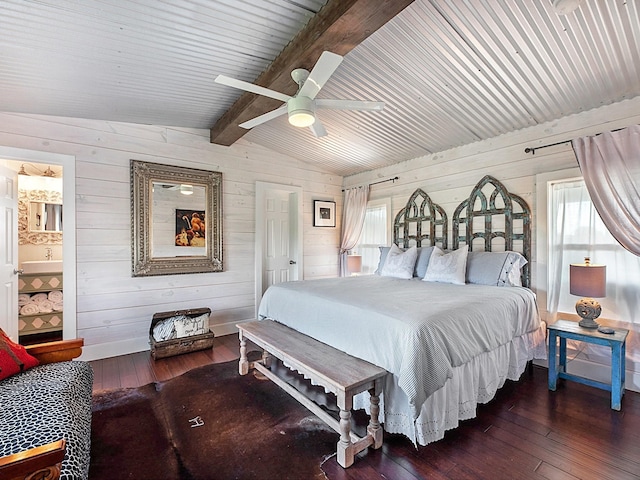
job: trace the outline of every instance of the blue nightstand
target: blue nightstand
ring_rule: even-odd
[[[594,329],[587,329],[579,326],[577,322],[558,320],[555,324],[548,325],[549,347],[549,374],[548,378],[549,390],[555,391],[558,377],[609,391],[611,392],[611,408],[619,411],[621,407],[621,401],[625,387],[625,363],[626,339],[629,331],[625,329],[614,329],[614,334],[603,334]],[[611,385],[567,373],[566,368],[566,339],[571,339],[610,347],[612,352],[611,372]],[[556,367],[557,337],[560,339],[559,356],[559,363]]]

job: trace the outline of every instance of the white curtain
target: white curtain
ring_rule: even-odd
[[[640,255],[640,125],[634,125],[615,132],[608,132],[593,136],[584,137],[573,140],[572,144],[588,190],[592,201],[601,218],[613,236],[623,247],[636,255]]]
[[[381,204],[373,205],[369,204],[367,208],[361,235],[357,247],[357,253],[362,256],[362,269],[361,274],[365,275],[374,273],[377,268],[380,256],[380,252],[379,247],[388,245],[387,234],[387,212],[388,208],[387,204]]]
[[[342,221],[342,231],[339,262],[340,274],[342,277],[347,275],[347,255],[349,251],[355,247],[360,236],[364,222],[369,193],[369,186],[365,185],[345,190]]]
[[[548,323],[554,323],[560,312],[575,315],[574,303],[580,298],[569,293],[569,264],[574,263],[583,263],[585,256],[590,256],[592,263],[607,265],[607,297],[598,299],[602,306],[602,318],[607,320],[607,324],[636,331],[640,328],[640,291],[637,287],[640,283],[640,258],[624,249],[611,234],[602,221],[595,209],[583,180],[560,181],[552,185],[549,198],[549,222],[548,226],[549,260],[547,295]],[[584,355],[599,363],[606,363],[611,354],[604,348],[580,345]],[[627,358],[640,363],[640,336],[634,334],[627,339]]]

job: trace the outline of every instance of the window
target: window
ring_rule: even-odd
[[[632,323],[640,323],[636,313],[640,300],[640,291],[637,287],[640,283],[640,258],[621,247],[605,227],[592,204],[583,179],[573,179],[556,181],[549,184],[548,213],[548,257],[549,261],[548,278],[548,297],[547,304],[549,312],[575,312],[574,305],[579,298],[569,293],[569,264],[574,263],[583,263],[586,256],[590,257],[592,263],[607,265],[607,296],[598,300],[602,306],[604,318]]]
[[[361,235],[355,250],[356,253],[362,256],[362,275],[373,274],[377,267],[380,255],[379,246],[388,246],[391,237],[389,216],[390,208],[390,199],[381,199],[368,202],[363,228]]]

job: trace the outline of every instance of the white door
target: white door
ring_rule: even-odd
[[[18,203],[17,172],[0,165],[0,208],[1,212],[0,225],[0,238],[2,238],[0,258],[0,283],[2,287],[0,291],[0,305],[2,305],[0,313],[0,326],[14,341],[18,341],[18,276],[16,272],[18,265],[18,236],[17,229],[18,217],[17,213]]]
[[[255,245],[256,313],[264,291],[271,285],[285,281],[301,280],[303,276],[303,247],[302,191],[301,187],[260,182],[256,182],[256,241]]]
[[[264,255],[265,259],[263,271],[263,286],[265,290],[271,285],[295,279],[297,275],[297,261],[292,252],[292,243],[290,197],[290,192],[278,190],[268,190],[265,196],[265,246]]]

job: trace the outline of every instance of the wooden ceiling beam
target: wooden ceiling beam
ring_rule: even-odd
[[[344,56],[415,0],[329,0],[325,5],[294,38],[274,61],[253,83],[290,95],[295,95],[298,86],[291,80],[290,72],[296,68],[312,69],[322,52],[326,50]],[[245,92],[222,116],[210,130],[210,143],[230,146],[249,131],[237,125],[277,108],[283,103],[267,97]]]

